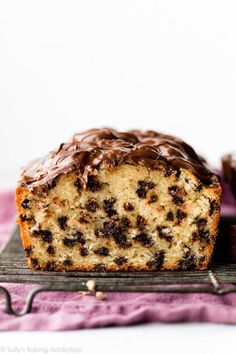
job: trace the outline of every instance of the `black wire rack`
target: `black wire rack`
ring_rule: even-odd
[[[88,291],[86,282],[91,279],[95,281],[96,287],[96,291],[109,292],[145,292],[168,293],[206,293],[220,295],[236,292],[236,264],[232,263],[213,263],[208,271],[164,271],[142,272],[106,272],[102,273],[94,272],[80,272],[76,271],[64,272],[57,272],[33,271],[27,268],[26,258],[21,243],[19,229],[17,228],[13,233],[10,240],[0,255],[0,292],[5,298],[5,311],[11,315],[22,316],[31,312],[32,307],[35,296],[40,292],[69,291]],[[10,293],[4,285],[4,283],[17,283],[34,284],[35,286],[28,296],[26,300],[24,308],[20,311],[14,311],[12,304],[12,298]]]

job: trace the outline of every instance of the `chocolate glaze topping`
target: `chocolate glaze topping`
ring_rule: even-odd
[[[102,129],[92,129],[79,134],[75,134],[71,140],[67,143],[61,144],[58,149],[50,153],[44,158],[36,160],[24,169],[20,184],[32,190],[36,187],[45,184],[49,186],[53,184],[53,180],[58,176],[74,170],[76,171],[83,187],[86,188],[88,176],[93,170],[98,169],[101,163],[105,165],[109,168],[125,163],[144,166],[150,169],[157,169],[162,165],[170,172],[181,168],[189,170],[205,185],[213,185],[218,182],[217,178],[206,166],[202,160],[189,145],[177,138],[152,131],[146,131],[144,132],[137,130],[126,132],[119,132],[113,129],[104,128]]]

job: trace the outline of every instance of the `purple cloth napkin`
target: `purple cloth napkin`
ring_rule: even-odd
[[[4,300],[0,294],[0,330],[67,330],[83,328],[90,328],[101,327],[111,325],[128,325],[146,322],[166,322],[164,323],[199,321],[221,323],[236,323],[236,294],[230,294],[222,296],[218,296],[206,294],[175,294],[107,293],[103,301],[97,299],[92,295],[85,296],[81,295],[77,292],[70,293],[64,292],[56,293],[41,293],[36,296],[31,313],[22,317],[17,317],[4,313]],[[14,226],[15,213],[14,196],[12,192],[0,193],[0,247],[2,247],[7,240],[11,231]],[[7,287],[13,297],[13,303],[14,309],[19,310],[23,307],[27,293],[35,286],[33,285],[1,284]],[[234,204],[230,209],[225,208],[225,213],[229,211],[231,214],[236,209]]]

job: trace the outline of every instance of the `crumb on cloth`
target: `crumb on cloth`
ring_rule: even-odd
[[[96,284],[95,280],[89,280],[86,282],[86,286],[88,290],[88,291],[93,292],[94,292],[96,288]]]
[[[79,294],[85,296],[95,294],[96,299],[100,300],[104,300],[105,298],[105,297],[104,293],[100,291],[96,291],[96,281],[94,280],[88,280],[85,284],[88,290],[86,291],[79,291]]]

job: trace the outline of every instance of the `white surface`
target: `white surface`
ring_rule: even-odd
[[[234,0],[230,1],[202,0],[197,1],[181,0],[160,1],[156,0],[112,0],[52,1],[48,0],[34,1],[18,1],[6,0],[0,2],[0,160],[2,169],[18,168],[34,158],[40,156],[71,136],[72,132],[94,126],[112,126],[122,129],[137,127],[155,129],[172,133],[184,138],[210,159],[212,163],[217,164],[221,153],[235,149],[236,101],[236,4]]]
[[[95,126],[112,126],[122,129],[137,127],[161,130],[178,135],[192,144],[216,166],[219,162],[219,157],[222,153],[236,149],[235,137],[236,129],[236,23],[235,19],[236,7],[235,1],[200,0],[196,1],[119,0],[45,1],[18,1],[0,1],[0,188],[11,187],[15,184],[19,167],[70,137],[73,132]],[[216,353],[229,352],[230,345],[235,343],[235,328],[230,326],[189,325],[157,325],[83,331],[71,333],[38,334],[7,333],[1,334],[1,345],[20,343],[24,345],[30,343],[39,346],[49,342],[55,346],[60,344],[81,346],[83,353],[125,353],[135,348],[135,353],[164,353],[170,351],[176,353]]]
[[[158,353],[163,354],[170,353],[193,354],[210,354],[235,353],[235,340],[236,330],[235,326],[197,324],[185,325],[157,325],[148,325],[128,327],[99,329],[85,330],[70,332],[35,332],[27,333],[11,332],[0,334],[0,352],[12,354],[12,353],[43,354],[53,353],[62,354],[66,353],[71,354],[133,354]],[[14,335],[14,342],[12,339]]]

